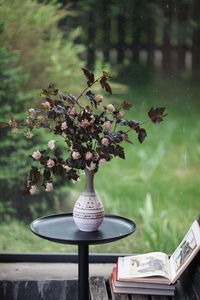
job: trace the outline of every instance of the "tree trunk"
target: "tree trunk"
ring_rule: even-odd
[[[109,56],[110,48],[110,31],[111,27],[110,16],[110,6],[108,1],[106,0],[102,0],[102,10],[103,16],[102,14],[103,26],[102,25],[103,33],[103,42],[102,40],[103,46],[103,50],[104,60],[107,62],[111,61],[110,60],[110,54]]]
[[[124,58],[125,46],[125,18],[123,14],[119,14],[118,17],[118,36],[117,53],[117,62],[119,63],[123,63]]]
[[[88,15],[88,34],[87,45],[88,49],[87,56],[87,67],[91,70],[93,71],[94,70],[95,62],[95,52],[96,48],[95,41],[96,34],[95,25],[95,15],[93,11],[94,10],[90,10],[89,14]]]

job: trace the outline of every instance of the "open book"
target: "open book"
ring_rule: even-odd
[[[132,256],[123,257],[119,257],[117,265],[117,280],[124,281],[144,282],[149,283],[171,284],[175,283],[180,276],[198,252],[200,248],[200,226],[198,221],[194,221],[192,225],[184,238],[180,244],[171,256],[170,259],[167,254],[160,252],[155,252],[144,254]]]

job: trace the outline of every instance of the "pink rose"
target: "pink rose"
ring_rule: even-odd
[[[105,121],[103,125],[105,129],[106,130],[110,130],[112,127],[112,123],[108,120],[109,121]]]
[[[40,105],[45,109],[50,109],[51,107],[50,103],[47,101],[44,102]]]
[[[107,138],[103,138],[101,141],[102,145],[107,146],[109,145],[109,139]]]
[[[32,195],[37,194],[38,190],[37,186],[33,185],[32,185],[29,190],[29,193]]]
[[[40,159],[42,155],[40,152],[41,151],[36,150],[38,151],[33,152],[32,157],[36,160],[40,160]]]
[[[92,153],[88,151],[85,156],[86,160],[91,160],[93,158],[93,154]]]
[[[49,192],[53,190],[53,183],[49,182],[47,184],[46,182],[46,186],[45,191]]]
[[[125,114],[125,112],[123,111],[119,111],[117,115],[118,118],[124,118]]]
[[[87,166],[86,164],[86,168],[90,171],[94,170],[96,168],[96,164],[92,162],[91,161],[90,166]]]
[[[115,111],[115,107],[111,104],[110,104],[106,106],[107,111],[111,113]]]
[[[87,119],[83,119],[85,120],[82,120],[81,125],[83,128],[87,128],[90,124],[90,123]]]
[[[50,159],[48,159],[47,163],[47,167],[50,168],[54,167],[55,165],[55,164],[54,160]]]
[[[48,143],[48,147],[52,150],[56,149],[55,148],[55,142],[57,141],[53,140],[50,140]]]
[[[102,158],[99,160],[99,166],[102,166],[106,164],[107,163],[106,159]]]
[[[62,122],[61,126],[61,130],[66,130],[68,127],[66,122]]]
[[[73,151],[72,155],[73,159],[79,159],[81,156],[79,152],[75,151]]]
[[[99,103],[101,103],[104,99],[105,98],[101,95],[97,95],[95,98],[95,100]]]

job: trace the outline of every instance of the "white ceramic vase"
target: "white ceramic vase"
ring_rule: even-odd
[[[94,180],[94,171],[90,171],[86,169],[85,174],[86,182],[84,191],[81,193],[75,204],[73,211],[73,215],[74,221],[79,229],[83,231],[90,232],[96,231],[102,223],[104,218],[104,210],[103,205],[101,201],[96,194],[94,188],[93,184]]]

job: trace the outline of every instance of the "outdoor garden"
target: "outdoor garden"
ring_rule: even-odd
[[[0,139],[0,252],[44,252],[57,253],[76,252],[78,247],[51,243],[38,238],[31,233],[29,227],[30,222],[41,216],[72,211],[74,204],[84,187],[84,170],[80,170],[80,183],[74,184],[75,181],[55,176],[52,191],[42,190],[36,193],[30,193],[26,188],[28,174],[33,163],[32,154],[37,151],[46,149],[49,140],[56,140],[56,144],[64,150],[66,146],[58,134],[49,133],[46,128],[18,128],[14,122],[28,117],[30,110],[41,105],[44,90],[53,82],[59,90],[77,97],[87,86],[85,75],[82,69],[91,71],[97,78],[102,76],[102,71],[107,72],[106,79],[112,89],[112,95],[105,86],[93,85],[92,92],[103,97],[98,109],[103,111],[110,104],[119,107],[123,103],[124,120],[140,121],[145,129],[145,141],[141,140],[135,127],[129,130],[129,140],[124,140],[122,144],[125,156],[119,155],[99,167],[95,177],[95,188],[104,205],[105,212],[126,217],[137,222],[137,231],[129,237],[114,243],[89,247],[93,253],[143,253],[153,251],[163,251],[170,254],[175,249],[194,220],[198,218],[200,210],[199,193],[200,147],[200,89],[199,85],[200,73],[200,22],[197,14],[200,8],[200,3],[195,0],[146,1],[142,0],[110,1],[80,0],[72,1],[0,0]],[[153,108],[165,108],[165,116],[161,122],[146,122],[149,118],[148,112]],[[88,99],[83,96],[83,102],[87,104]],[[66,160],[69,155],[66,147]]]

